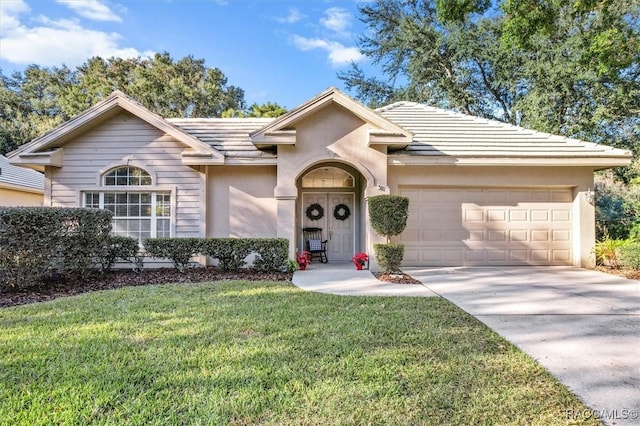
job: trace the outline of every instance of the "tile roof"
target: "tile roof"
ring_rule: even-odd
[[[189,134],[208,144],[228,157],[247,158],[276,158],[275,151],[257,149],[251,140],[250,134],[274,121],[274,118],[168,118],[166,120],[184,132]]]
[[[7,185],[39,190],[44,190],[44,175],[34,170],[29,169],[12,165],[6,157],[0,155],[0,186]]]
[[[395,155],[421,156],[483,157],[495,156],[502,157],[605,157],[615,156],[626,157],[631,153],[606,146],[535,131],[493,120],[476,117],[412,102],[398,102],[376,110],[382,116],[414,133],[413,142],[404,149],[394,152]]]
[[[630,152],[602,145],[535,131],[494,120],[485,119],[412,102],[398,102],[375,110],[377,114],[413,133],[413,141],[401,150],[390,151],[390,157],[431,158],[443,157],[458,158],[566,158],[611,158],[626,159],[632,157]],[[274,118],[170,118],[166,120],[184,132],[210,145],[228,158],[243,159],[276,159],[276,149],[260,149],[252,143],[251,134],[274,122]]]

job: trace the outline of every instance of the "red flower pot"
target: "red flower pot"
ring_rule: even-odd
[[[359,263],[354,264],[356,265],[357,270],[362,270],[363,268],[363,264]]]
[[[300,265],[300,270],[306,270],[306,266],[308,265],[304,264],[300,264],[299,267]]]

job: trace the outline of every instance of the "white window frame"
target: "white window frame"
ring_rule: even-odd
[[[158,234],[158,220],[169,219],[169,237],[174,237],[175,233],[176,215],[176,187],[159,187],[154,185],[155,177],[143,168],[131,165],[122,165],[109,168],[100,174],[99,185],[94,187],[80,189],[78,195],[81,201],[82,207],[96,207],[101,209],[105,209],[105,194],[149,193],[151,197],[151,216],[116,216],[115,213],[113,219],[137,219],[150,220],[150,238],[156,238]],[[133,168],[140,169],[149,176],[151,181],[149,185],[106,185],[106,176],[118,168]],[[169,195],[169,216],[161,216],[157,215],[158,195]],[[87,194],[98,194],[98,205],[87,203]],[[129,210],[127,207],[127,214]]]

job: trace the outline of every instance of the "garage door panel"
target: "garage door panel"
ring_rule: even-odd
[[[571,189],[467,188],[424,188],[401,189],[400,194],[410,197],[410,211],[407,229],[400,238],[406,243],[405,264],[423,266],[490,265],[566,265],[572,263],[571,240],[571,211],[572,193]]]

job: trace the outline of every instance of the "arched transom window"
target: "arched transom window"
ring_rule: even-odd
[[[144,170],[137,167],[126,166],[116,168],[104,175],[104,186],[147,186],[152,184],[151,176]]]
[[[153,190],[151,174],[140,168],[129,166],[123,166],[111,170],[102,176],[105,191],[88,191],[83,193],[83,203],[85,207],[106,209],[113,213],[113,219],[112,234],[117,235],[127,236],[135,238],[141,243],[147,238],[156,237],[171,237],[172,207],[170,192]]]
[[[305,175],[302,179],[302,186],[305,188],[353,188],[355,185],[355,181],[352,175],[342,169],[335,167],[323,167],[314,170]]]

